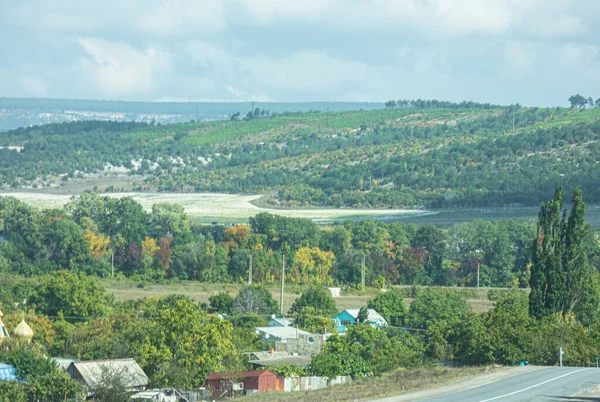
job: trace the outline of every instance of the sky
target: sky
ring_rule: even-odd
[[[93,0],[0,0],[0,97],[21,97],[158,101],[385,101],[389,99],[434,99],[454,101],[469,100],[492,103],[543,106],[567,105],[567,98],[574,93],[600,98],[600,0]]]

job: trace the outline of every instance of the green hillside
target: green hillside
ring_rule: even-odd
[[[449,105],[439,108],[431,107],[326,113],[290,113],[274,116],[257,114],[253,119],[155,126],[142,123],[82,122],[55,124],[14,130],[0,134],[0,183],[4,189],[31,186],[42,188],[67,183],[73,179],[90,180],[104,176],[107,165],[121,168],[121,175],[134,175],[139,191],[216,192],[267,194],[264,202],[285,206],[382,207],[420,207],[487,206],[513,204],[534,205],[549,197],[559,183],[570,193],[573,187],[583,188],[588,202],[600,203],[600,143],[600,108],[586,109],[505,107],[471,104]],[[20,152],[5,146],[24,147]]]

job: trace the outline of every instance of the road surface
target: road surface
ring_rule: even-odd
[[[562,368],[554,367],[528,372],[488,384],[467,389],[462,391],[422,400],[430,402],[517,402],[596,401],[600,401],[600,399],[574,396],[588,389],[600,386],[600,369],[594,368]]]

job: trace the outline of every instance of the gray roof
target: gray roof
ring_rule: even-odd
[[[275,351],[271,352],[267,351],[259,351],[257,352],[251,352],[250,355],[250,361],[268,360],[270,359],[287,357],[291,354],[285,351]]]
[[[294,356],[289,354],[285,357],[281,357],[269,359],[261,360],[251,360],[250,363],[261,366],[271,366],[275,367],[285,365],[296,365],[302,367],[308,366],[311,362],[311,358],[306,356]]]
[[[59,367],[65,371],[67,371],[71,363],[79,361],[79,359],[64,358],[60,358],[55,357],[51,358],[56,362]]]
[[[279,323],[282,326],[290,326],[294,323],[294,319],[292,318],[275,318],[271,319],[270,323],[273,322]]]
[[[376,310],[368,308],[368,321],[372,323],[379,321],[380,321],[385,325],[387,325],[387,322]],[[346,309],[345,311],[357,320],[358,316],[360,309]]]
[[[294,327],[255,327],[256,331],[264,336],[269,335],[269,338],[277,338],[282,340],[286,340],[289,338],[297,339],[297,335],[311,335],[309,332],[298,329]]]
[[[113,360],[81,361],[71,363],[68,370],[69,374],[74,378],[82,381],[89,386],[94,386],[103,381],[103,376],[107,375],[118,375],[128,389],[136,388],[148,385],[149,381],[147,376],[137,363],[132,359],[117,359]]]

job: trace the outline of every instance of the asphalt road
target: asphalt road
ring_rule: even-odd
[[[600,386],[600,369],[594,368],[562,368],[554,367],[525,373],[488,384],[425,400],[429,402],[529,402],[568,401],[572,402],[587,401],[600,401],[600,399],[585,397],[573,397],[588,389]]]

